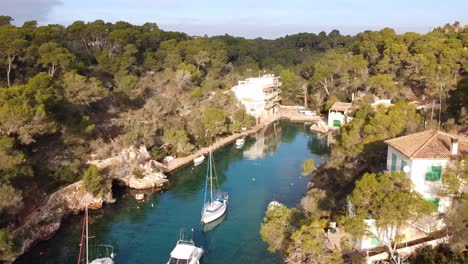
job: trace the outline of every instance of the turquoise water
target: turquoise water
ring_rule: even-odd
[[[260,238],[259,231],[267,204],[274,198],[289,206],[297,206],[306,190],[310,178],[301,176],[301,165],[307,158],[313,158],[317,164],[324,162],[324,157],[328,152],[326,142],[308,131],[304,125],[282,121],[246,139],[244,149],[238,149],[232,144],[213,153],[221,190],[228,192],[230,196],[228,212],[224,220],[206,233],[200,225],[200,215],[203,202],[204,187],[206,171],[206,162],[196,168],[191,165],[181,169],[169,176],[171,183],[167,191],[150,193],[147,200],[142,203],[135,202],[132,192],[125,189],[116,189],[118,201],[114,204],[105,206],[102,210],[91,211],[90,220],[90,233],[95,236],[92,240],[95,244],[104,243],[114,245],[117,253],[116,263],[166,263],[170,253],[179,237],[179,228],[194,229],[193,238],[197,246],[203,247],[206,251],[203,258],[203,263],[282,263],[281,254],[272,254],[267,251],[267,246]],[[82,215],[68,217],[63,226],[51,240],[37,244],[29,253],[18,259],[17,263],[76,263],[81,230]]]

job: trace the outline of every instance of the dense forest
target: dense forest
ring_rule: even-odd
[[[294,34],[273,40],[235,37],[229,35],[208,37],[161,30],[155,22],[136,26],[123,21],[109,23],[99,20],[92,22],[77,21],[67,26],[57,25],[39,26],[36,21],[29,21],[20,26],[12,25],[12,17],[0,16],[0,101],[0,228],[0,254],[10,254],[14,249],[14,242],[7,231],[18,225],[42,197],[61,187],[81,179],[89,156],[104,158],[126,147],[144,144],[149,150],[154,159],[160,160],[167,155],[185,155],[217,138],[239,131],[241,127],[253,125],[254,121],[244,111],[229,90],[238,80],[267,73],[273,73],[281,77],[283,84],[283,105],[305,104],[309,107],[325,112],[335,100],[349,101],[353,94],[375,95],[395,101],[423,99],[443,102],[442,118],[444,125],[463,129],[467,123],[468,83],[465,78],[468,61],[468,28],[457,23],[437,28],[426,34],[411,33],[399,34],[389,27],[378,31],[367,31],[354,36],[344,36],[338,31]],[[408,130],[405,124],[416,130],[422,123],[419,114],[403,103],[396,105],[394,112],[360,112],[362,122],[345,129],[337,148],[345,152],[333,151],[334,159],[344,168],[346,159],[357,160],[364,164],[366,160],[355,158],[365,155],[348,146],[358,143],[400,135]],[[396,117],[404,117],[396,128],[388,122]],[[369,97],[365,95],[361,100],[365,102]],[[388,125],[375,125],[381,121]],[[339,157],[341,153],[346,153],[346,157]]]

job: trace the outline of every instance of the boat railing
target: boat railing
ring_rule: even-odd
[[[194,246],[194,242],[190,240],[191,241],[187,240],[179,240],[177,244],[189,245]]]
[[[96,253],[95,251],[96,257],[97,258],[106,258],[106,257],[110,258],[114,258],[115,256],[114,250],[113,246],[109,245],[101,244],[100,245],[96,245],[95,247]]]

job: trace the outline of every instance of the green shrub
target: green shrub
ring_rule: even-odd
[[[92,165],[87,169],[85,171],[83,177],[83,183],[86,191],[92,194],[93,196],[98,197],[103,197],[110,189],[110,184],[99,172],[99,170],[96,165]]]
[[[134,177],[138,179],[142,179],[144,177],[143,172],[140,168],[135,168],[132,173]]]
[[[8,231],[4,228],[0,230],[0,259],[3,257],[7,257],[14,254],[16,251],[16,244],[14,239],[12,235],[8,233]]]

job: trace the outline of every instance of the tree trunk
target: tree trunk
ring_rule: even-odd
[[[329,91],[327,86],[328,86],[326,82],[326,79],[325,82],[321,81],[319,81],[322,86],[324,89],[328,97],[330,95]]]
[[[7,83],[8,87],[11,87],[10,76],[12,64],[14,59],[15,59],[16,55],[12,55],[14,56],[8,56],[8,57],[7,61],[8,60],[7,77]]]
[[[49,72],[48,72],[51,77],[54,77],[55,72],[61,67],[59,66],[57,66],[53,65],[49,67]]]
[[[308,108],[307,107],[307,83],[305,83],[303,84],[304,94],[304,107]]]

